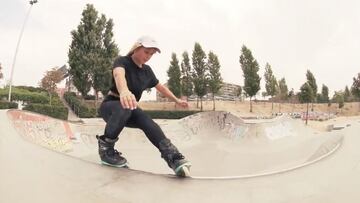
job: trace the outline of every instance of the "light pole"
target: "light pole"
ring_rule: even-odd
[[[12,65],[11,74],[10,76],[9,87],[8,101],[11,102],[11,98],[12,84],[13,76],[16,60],[17,55],[19,47],[21,41],[25,26],[29,17],[31,9],[34,4],[38,2],[37,0],[31,0],[30,2],[29,0],[30,6],[30,7],[24,21],[17,44],[16,48]]]

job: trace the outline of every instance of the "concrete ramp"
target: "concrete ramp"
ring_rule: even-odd
[[[192,179],[182,179],[167,175],[171,173],[156,148],[152,146],[140,130],[134,129],[125,129],[116,147],[122,151],[129,161],[133,170],[118,169],[101,165],[97,154],[97,142],[94,135],[102,133],[104,125],[102,121],[82,124],[71,123],[24,111],[13,110],[0,112],[0,202],[185,202],[197,202],[201,201],[214,202],[357,202],[360,197],[356,188],[360,187],[360,157],[360,151],[357,144],[360,140],[357,133],[360,129],[360,123],[356,120],[347,130],[323,133],[307,128],[300,122],[284,117],[269,121],[255,122],[245,121],[226,112],[207,112],[179,120],[157,120],[167,136],[175,143],[192,163]]]
[[[204,112],[181,120],[168,123],[163,128],[165,132],[181,150],[192,163],[192,174],[193,178],[222,179],[227,179],[249,177],[279,173],[305,166],[328,155],[336,150],[341,144],[342,136],[338,135],[328,136],[318,134],[288,118],[283,118],[257,123],[248,123],[226,112]],[[86,124],[71,123],[28,112],[15,110],[7,113],[19,135],[27,141],[76,158],[98,164],[97,141],[94,135],[103,133],[104,123]],[[117,147],[129,161],[132,169],[149,172],[156,174],[171,174],[172,172],[160,157],[160,153],[149,142],[139,129],[126,129],[122,134]]]

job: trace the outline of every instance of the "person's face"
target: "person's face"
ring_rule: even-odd
[[[144,64],[148,61],[150,60],[153,55],[154,54],[155,54],[157,50],[155,48],[151,48],[139,47],[139,48],[135,50],[134,55],[134,56],[136,59],[140,64]]]

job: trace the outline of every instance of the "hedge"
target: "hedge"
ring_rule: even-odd
[[[24,86],[17,86],[13,87],[12,96],[12,100],[17,101],[23,101],[25,105],[23,109],[26,110],[46,115],[57,118],[66,120],[68,116],[68,111],[61,100],[57,94],[51,94],[51,105],[49,105],[50,99],[49,95],[47,91],[41,88],[32,87]],[[0,103],[0,108],[18,108],[18,103],[11,103],[5,102]],[[9,90],[8,87],[0,90],[0,98],[7,98]]]
[[[18,104],[14,102],[0,101],[0,109],[16,109],[18,108]]]
[[[95,108],[90,108],[85,105],[77,98],[75,93],[71,92],[65,92],[64,94],[64,98],[76,115],[77,115],[81,118],[93,118],[97,116],[97,113]]]
[[[48,92],[44,89],[39,87],[25,86],[16,86],[14,87],[18,89],[22,89],[32,92],[37,92],[39,93],[44,92]]]
[[[12,90],[12,92],[11,97],[13,101],[23,101],[27,103],[35,103],[48,104],[49,102],[49,97],[47,93],[48,92],[37,92],[35,91],[33,92],[26,89],[23,89],[14,87]],[[8,97],[9,89],[7,88],[5,89],[0,89],[0,98],[6,98]]]
[[[50,105],[46,104],[29,104],[22,109],[27,110],[33,112],[34,112],[52,117],[64,120],[67,120],[68,116],[68,110],[66,107]]]

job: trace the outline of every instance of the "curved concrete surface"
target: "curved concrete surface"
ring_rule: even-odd
[[[102,131],[103,123],[79,125],[66,122],[22,111],[0,111],[0,202],[102,202],[106,201],[129,202],[196,202],[204,200],[210,202],[355,202],[360,199],[357,189],[360,185],[359,181],[360,163],[359,138],[356,133],[360,130],[360,123],[356,120],[347,128],[342,131],[323,134],[306,128],[296,121],[285,118],[276,119],[269,123],[249,124],[229,114],[218,112],[204,116],[210,119],[198,118],[205,115],[197,115],[177,121],[158,121],[166,133],[193,163],[192,175],[204,177],[256,176],[260,174],[275,174],[255,178],[224,180],[202,180],[173,178],[156,174],[167,174],[171,172],[159,157],[159,153],[146,139],[139,130],[127,129],[122,136],[118,146],[130,161],[132,168],[149,172],[113,168],[100,165],[98,161],[95,134]],[[292,136],[270,136],[285,131]],[[285,169],[299,169],[289,171]],[[215,166],[212,161],[218,162]]]

